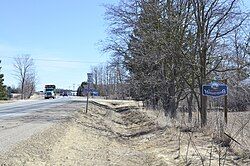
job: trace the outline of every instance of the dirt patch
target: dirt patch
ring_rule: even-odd
[[[161,112],[145,110],[139,108],[127,109],[116,112],[118,105],[109,108],[91,104],[86,115],[84,108],[78,108],[79,110],[73,117],[62,123],[57,124],[42,133],[36,135],[21,144],[0,158],[1,165],[101,165],[125,165],[187,165],[217,165],[221,164],[230,165],[250,165],[249,158],[236,155],[230,148],[217,146],[212,140],[211,136],[201,131],[189,131],[181,132],[181,128],[177,127],[169,127],[166,119]]]

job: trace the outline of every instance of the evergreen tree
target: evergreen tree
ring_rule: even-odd
[[[80,86],[78,87],[77,92],[77,96],[83,96],[84,89],[87,85],[87,82],[82,82]]]
[[[4,79],[3,80],[4,75],[2,74],[0,74],[0,100],[2,100],[7,98],[7,94],[6,87],[3,83]],[[0,66],[0,72],[1,70],[2,66],[1,68]],[[0,62],[1,64],[1,59]]]

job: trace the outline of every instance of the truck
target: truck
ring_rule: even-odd
[[[54,100],[56,97],[56,92],[55,94],[56,86],[54,85],[45,85],[44,98],[47,99],[53,98]]]

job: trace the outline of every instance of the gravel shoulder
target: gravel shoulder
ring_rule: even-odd
[[[0,165],[87,165],[122,165],[120,166],[159,165],[218,165],[218,149],[222,155],[227,151],[227,157],[223,161],[227,165],[250,165],[250,158],[237,155],[226,148],[218,148],[211,140],[211,135],[204,133],[204,131],[181,132],[181,128],[174,122],[169,123],[170,120],[166,119],[160,111],[151,111],[142,109],[138,107],[137,103],[127,104],[108,103],[100,102],[98,104],[90,104],[88,113],[86,114],[84,109],[77,104],[71,109],[78,110],[69,118],[65,118],[64,121],[59,121],[40,133],[34,135],[17,145],[12,150],[7,152],[0,157]]]

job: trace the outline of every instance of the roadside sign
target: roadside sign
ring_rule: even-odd
[[[93,73],[87,73],[87,82],[89,83],[93,83]]]
[[[202,95],[205,96],[217,97],[226,96],[228,92],[228,88],[226,84],[224,84],[216,82],[213,82],[206,85],[203,85],[202,88]]]

